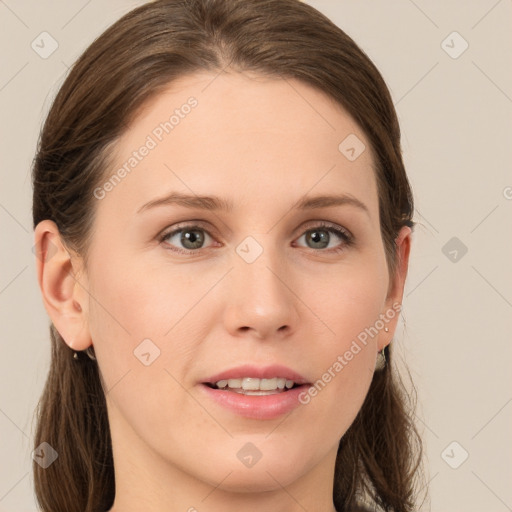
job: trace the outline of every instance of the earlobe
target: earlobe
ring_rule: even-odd
[[[74,350],[83,350],[91,345],[91,340],[86,319],[84,287],[78,281],[76,265],[61,238],[57,225],[52,220],[43,220],[36,226],[34,235],[37,273],[38,281],[45,308],[53,324],[68,346]]]

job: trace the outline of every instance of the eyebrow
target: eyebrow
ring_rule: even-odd
[[[137,213],[141,213],[146,210],[161,206],[165,206],[176,205],[192,209],[195,208],[213,211],[218,211],[233,212],[233,202],[216,196],[192,195],[174,192],[166,196],[150,201],[139,208]],[[313,197],[302,197],[294,206],[297,210],[320,209],[335,206],[351,205],[363,211],[368,215],[370,215],[368,207],[360,200],[349,194],[342,194],[340,195],[321,195]]]

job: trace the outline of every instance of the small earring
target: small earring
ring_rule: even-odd
[[[88,356],[91,360],[96,360],[96,358],[93,350],[93,346],[92,345],[85,350],[85,351]]]
[[[386,359],[385,355],[384,348],[379,352],[378,351],[376,363],[375,370],[382,370],[386,365]]]
[[[389,328],[387,327],[385,327],[384,330],[385,332],[389,332]]]
[[[86,349],[86,350],[80,352],[85,352],[87,355],[91,360],[96,360],[96,358],[93,350],[93,346],[91,344],[91,346]],[[73,355],[73,357],[75,360],[79,360],[79,353],[75,351]]]

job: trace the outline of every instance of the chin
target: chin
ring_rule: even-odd
[[[300,452],[296,446],[293,453],[288,450],[283,449],[283,443],[279,443],[281,449],[271,445],[263,446],[258,454],[254,445],[250,445],[251,441],[237,443],[237,452],[232,456],[225,456],[232,450],[226,449],[218,454],[209,454],[210,463],[205,461],[197,470],[202,473],[202,480],[216,487],[222,481],[221,488],[228,492],[248,493],[253,492],[267,492],[281,489],[298,479],[314,466],[314,461],[309,460],[307,454]],[[246,449],[238,449],[238,444]]]
[[[289,466],[286,474],[280,473],[269,465],[259,467],[259,470],[255,467],[248,469],[231,469],[232,473],[220,484],[223,491],[236,493],[256,493],[276,491],[296,480],[301,475],[295,471],[292,473]],[[219,486],[219,474],[213,475],[212,485]]]

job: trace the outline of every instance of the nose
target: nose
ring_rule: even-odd
[[[296,331],[300,317],[297,309],[300,301],[294,292],[293,273],[283,254],[269,235],[255,235],[239,245],[233,257],[234,267],[227,277],[229,289],[224,312],[224,321],[227,329],[234,337],[246,336],[258,339],[284,339]]]

